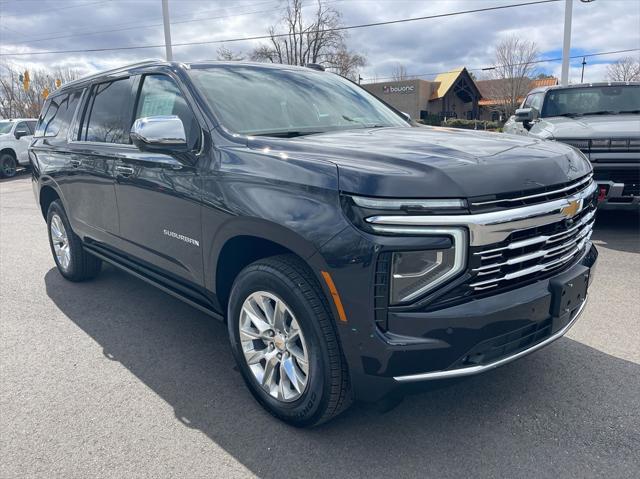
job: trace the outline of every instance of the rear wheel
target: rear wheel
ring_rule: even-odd
[[[348,407],[351,401],[348,386],[348,375],[328,304],[318,283],[304,263],[292,255],[282,255],[257,261],[244,269],[234,282],[228,307],[228,327],[234,355],[244,379],[252,393],[259,403],[275,416],[295,426],[311,426],[327,421]]]
[[[8,153],[5,153],[0,156],[0,177],[7,177],[7,178],[15,176],[17,169],[17,162],[14,156]]]
[[[71,281],[78,282],[94,278],[99,274],[101,267],[101,260],[88,253],[83,249],[81,240],[72,230],[65,211],[60,201],[56,199],[49,207],[47,218],[48,233],[51,250],[57,267],[62,276]]]

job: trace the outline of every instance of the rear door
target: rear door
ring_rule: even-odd
[[[179,160],[171,154],[142,152],[136,149],[123,151],[115,162],[116,194],[118,205],[121,244],[126,253],[168,273],[173,278],[188,282],[192,286],[201,286],[203,277],[201,212],[201,179],[196,168],[197,154],[201,147],[202,131],[194,113],[178,83],[170,76],[162,74],[148,74],[140,77],[134,113],[131,118],[130,125],[136,118],[166,115],[176,115],[182,120],[191,152]]]
[[[94,84],[86,90],[85,99],[79,112],[77,125],[72,132],[70,144],[70,179],[66,188],[68,196],[67,201],[72,205],[70,215],[74,230],[82,236],[107,244],[113,244],[119,232],[118,212],[116,203],[114,166],[117,158],[122,157],[135,148],[129,143],[127,125],[133,102],[131,77],[124,77]]]

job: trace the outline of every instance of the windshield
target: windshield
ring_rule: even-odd
[[[13,122],[9,121],[0,121],[0,134],[5,134],[10,132],[12,127]]]
[[[262,67],[247,65],[214,65],[190,70],[189,74],[223,125],[233,132],[249,135],[284,136],[290,137],[334,130],[391,126],[410,126],[401,117],[370,94],[338,75],[310,70]]]
[[[578,116],[594,114],[640,113],[640,85],[607,86],[559,89],[547,91],[541,114],[542,117],[562,116]]]

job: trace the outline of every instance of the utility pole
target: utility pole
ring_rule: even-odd
[[[584,77],[584,73],[585,65],[587,64],[586,59],[586,57],[583,57],[582,66],[581,79],[581,83],[583,83]]]
[[[171,39],[170,26],[169,11],[168,0],[162,0],[162,6],[164,29],[165,42],[166,54],[166,60],[171,61],[173,60]]]
[[[563,52],[562,59],[561,81],[561,85],[565,86],[568,84],[569,70],[569,64],[571,36],[572,8],[573,0],[565,0],[565,9],[564,32]]]

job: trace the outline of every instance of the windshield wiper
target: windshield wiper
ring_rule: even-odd
[[[608,114],[614,115],[619,113],[618,111],[604,110],[600,110],[602,111],[587,112],[582,114],[583,116],[590,115],[610,115]]]
[[[560,114],[554,115],[551,116],[564,117],[568,117],[572,118],[580,116],[582,116],[582,114],[578,113],[564,113]]]
[[[315,134],[323,133],[323,131],[302,131],[287,130],[283,131],[264,132],[251,135],[252,136],[264,136],[273,137],[290,138],[310,135]]]
[[[617,113],[623,114],[627,114],[629,113],[634,114],[638,114],[640,113],[640,109],[637,109],[633,110],[622,110]]]

